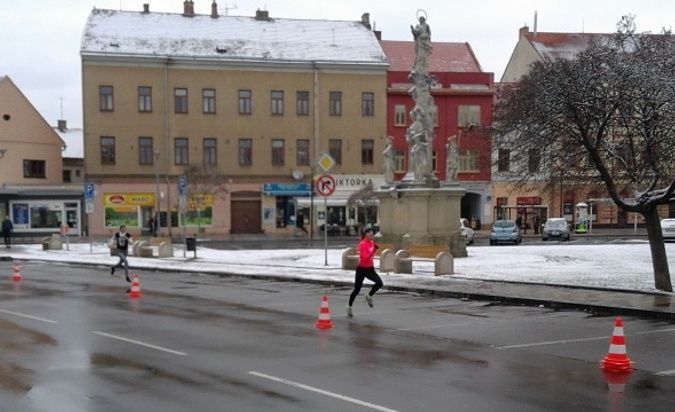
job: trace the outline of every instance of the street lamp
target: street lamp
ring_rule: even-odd
[[[155,161],[156,183],[155,211],[154,216],[153,222],[153,227],[150,228],[152,232],[153,236],[158,236],[156,228],[159,228],[159,199],[160,195],[159,182],[159,160],[160,154],[158,151],[154,151],[153,154]]]

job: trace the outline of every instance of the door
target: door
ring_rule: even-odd
[[[261,233],[261,200],[238,200],[232,199],[231,206],[231,227],[230,231],[232,234],[241,233]]]

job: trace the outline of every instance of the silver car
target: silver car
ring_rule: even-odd
[[[463,218],[460,218],[460,229],[461,233],[465,236],[467,245],[468,244],[473,244],[474,242],[474,237],[475,233],[474,229],[471,228],[469,223],[467,219]]]
[[[564,239],[566,241],[570,241],[570,234],[571,230],[569,225],[565,218],[548,218],[542,228],[542,240],[545,241],[552,238]]]
[[[664,240],[675,240],[675,219],[671,218],[667,219],[665,219],[661,220],[661,225],[662,235]]]

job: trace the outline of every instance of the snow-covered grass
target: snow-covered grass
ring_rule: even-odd
[[[655,292],[650,251],[647,241],[636,241],[635,243],[610,245],[578,245],[567,243],[541,245],[489,246],[468,247],[468,258],[454,259],[455,275],[439,277],[433,276],[433,260],[414,261],[414,275],[389,275],[389,279],[412,286],[420,284],[451,282],[455,279],[469,279],[567,285]],[[324,249],[247,250],[217,250],[199,246],[197,260],[192,258],[193,252],[187,252],[185,259],[182,248],[177,246],[174,257],[162,259],[129,257],[130,265],[136,269],[187,270],[203,273],[232,273],[245,275],[268,274],[276,276],[312,279],[352,281],[353,272],[340,269],[342,249],[329,249],[327,253],[328,265],[324,265],[325,257]],[[11,256],[16,259],[37,259],[50,261],[109,265],[116,262],[118,258],[110,256],[106,245],[94,243],[92,253],[89,244],[71,244],[69,250],[43,251],[40,245],[16,245],[10,250],[0,248],[0,256]],[[675,243],[666,243],[671,273],[675,267]]]

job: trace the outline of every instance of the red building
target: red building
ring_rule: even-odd
[[[436,79],[436,84],[432,86],[432,94],[437,108],[438,120],[434,135],[432,167],[440,181],[445,180],[446,153],[445,145],[449,137],[457,136],[460,159],[458,178],[467,191],[462,201],[461,217],[478,219],[483,223],[492,223],[490,183],[491,175],[490,135],[489,130],[492,120],[492,108],[494,95],[493,74],[484,72],[468,43],[435,43],[428,63],[429,71]],[[410,123],[409,112],[414,108],[414,102],[407,91],[413,86],[408,77],[413,65],[414,55],[414,42],[380,40],[381,45],[390,63],[387,75],[387,132],[394,140],[394,145],[397,151],[396,180],[402,178],[407,171],[408,155],[405,133]]]

